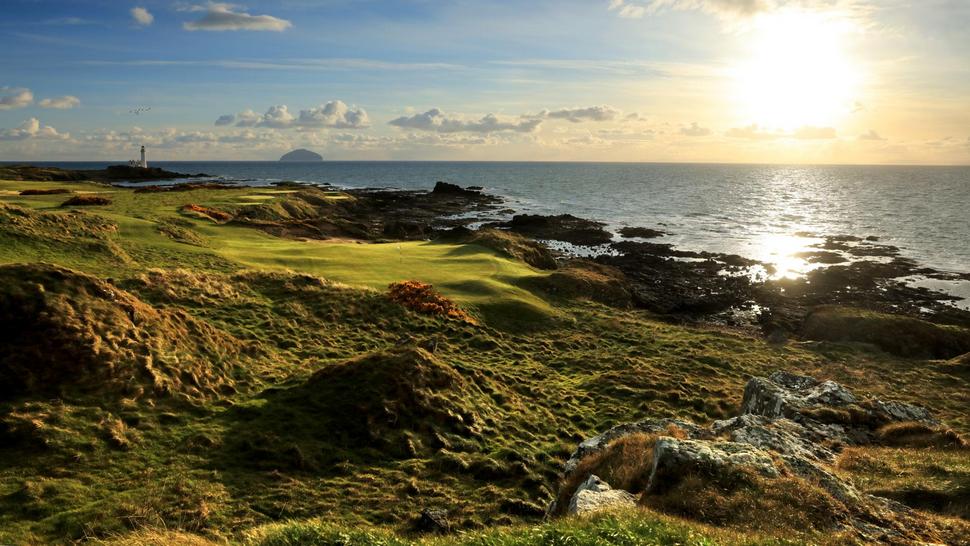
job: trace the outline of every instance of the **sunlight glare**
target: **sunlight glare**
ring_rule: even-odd
[[[832,126],[849,112],[860,78],[858,68],[845,51],[845,38],[853,29],[850,21],[829,15],[803,11],[788,11],[762,16],[754,23],[750,57],[738,64],[734,70],[741,115],[746,121],[768,129],[790,131],[803,126]]]

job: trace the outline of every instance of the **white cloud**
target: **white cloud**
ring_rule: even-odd
[[[233,11],[240,9],[237,5],[226,3],[210,3],[205,6],[190,6],[186,11],[204,11],[205,15],[199,20],[184,23],[183,28],[192,31],[233,31],[240,30],[263,31],[283,31],[293,26],[290,21],[268,15],[253,15],[240,11]]]
[[[236,121],[236,127],[254,127],[259,123],[262,118],[262,116],[251,109],[248,109],[235,115]]]
[[[38,105],[43,108],[62,109],[71,109],[80,105],[80,101],[77,97],[69,95],[60,97],[46,98],[39,101]]]
[[[609,11],[615,11],[620,17],[627,18],[640,18],[644,16],[647,10],[645,6],[640,5],[633,3],[629,3],[624,0],[611,0],[609,6]]]
[[[690,126],[681,127],[680,132],[683,135],[693,137],[707,136],[711,134],[711,129],[700,126],[697,122],[692,122]]]
[[[369,119],[366,111],[355,106],[351,107],[339,100],[334,100],[320,106],[300,111],[298,117],[290,113],[286,105],[276,105],[269,108],[264,115],[260,115],[250,109],[234,115],[228,114],[220,116],[215,122],[215,126],[227,126],[234,123],[238,127],[265,127],[278,129],[297,128],[303,128],[307,129],[322,128],[362,129],[369,126]]]
[[[575,123],[586,121],[611,121],[619,117],[621,114],[620,110],[608,105],[601,105],[582,108],[570,108],[551,111],[545,110],[540,113],[538,117],[542,117],[550,119],[563,119]]]
[[[365,128],[369,126],[368,114],[363,109],[355,107],[351,108],[338,99],[315,108],[300,111],[297,123],[303,127],[320,127],[345,128]]]
[[[0,110],[5,110],[25,107],[30,105],[33,101],[34,97],[33,93],[28,89],[24,88],[0,87]]]
[[[286,128],[291,126],[296,118],[290,114],[286,105],[271,106],[256,125],[257,127]]]
[[[877,141],[883,141],[887,140],[887,139],[878,134],[875,130],[870,129],[868,132],[859,135],[858,140]]]
[[[33,139],[58,140],[65,140],[70,138],[69,133],[60,133],[53,127],[41,124],[37,118],[30,118],[16,128],[0,130],[0,140],[5,141],[17,141]]]
[[[154,16],[144,7],[134,7],[129,11],[136,25],[143,26],[148,26],[152,24],[154,20]]]
[[[537,118],[501,119],[493,114],[488,114],[477,120],[468,120],[457,117],[450,117],[438,108],[434,108],[423,113],[400,117],[390,121],[389,124],[400,128],[412,129],[442,133],[456,133],[461,132],[488,133],[508,131],[526,133],[535,131],[543,120]]]

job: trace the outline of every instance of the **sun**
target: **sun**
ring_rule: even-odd
[[[767,129],[790,131],[803,126],[833,126],[849,113],[861,78],[860,70],[847,53],[845,41],[853,30],[851,22],[830,15],[801,11],[789,11],[763,16],[755,21],[751,30],[750,52],[748,57],[735,66],[734,75],[739,114],[746,123],[755,123]]]

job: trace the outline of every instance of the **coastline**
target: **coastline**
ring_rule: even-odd
[[[266,544],[280,533],[327,533],[364,520],[380,526],[360,539],[421,540],[435,532],[457,542],[464,533],[520,533],[523,524],[557,533],[581,520],[542,521],[556,495],[569,495],[564,467],[578,443],[625,424],[669,418],[699,429],[724,420],[753,418],[738,412],[751,378],[772,378],[778,370],[843,385],[876,407],[860,433],[870,441],[845,448],[834,441],[821,468],[867,493],[901,495],[906,484],[848,464],[852,457],[879,462],[933,450],[940,468],[914,468],[915,476],[958,476],[962,464],[955,447],[883,441],[884,408],[927,407],[930,438],[969,433],[962,357],[970,348],[967,315],[942,307],[937,297],[888,282],[898,272],[924,269],[876,241],[827,238],[825,244],[869,255],[863,262],[829,265],[806,279],[752,283],[747,271],[763,265],[736,255],[682,250],[657,238],[616,239],[602,224],[575,216],[517,215],[475,231],[463,225],[508,207],[494,195],[441,182],[431,191],[344,190],[330,186],[239,187],[202,181],[180,187],[123,188],[77,182],[0,182],[0,322],[10,335],[1,338],[0,437],[8,467],[0,468],[0,507],[0,541],[46,541],[123,535],[134,495],[166,528],[239,544]],[[729,544],[750,530],[749,520],[728,523],[705,519],[704,510],[645,504],[631,518],[666,536],[710,536]],[[823,518],[810,530],[780,519],[763,532],[809,545],[827,536],[872,532],[870,527],[847,528]],[[929,537],[949,516],[927,503],[925,522],[899,516],[879,524],[903,536]],[[541,242],[550,239],[607,245],[613,251],[582,260],[552,251]],[[825,407],[811,417],[826,426],[849,409]],[[850,515],[873,508],[864,502],[847,501]],[[620,518],[611,524],[638,533],[649,532]],[[80,194],[104,200],[64,206]],[[754,481],[751,491],[771,491],[773,482]],[[703,435],[681,438],[686,442],[721,442]],[[941,311],[924,317],[925,305]],[[687,491],[680,499],[704,498]]]

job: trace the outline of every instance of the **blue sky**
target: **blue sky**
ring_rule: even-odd
[[[969,3],[961,0],[880,0],[681,0],[439,1],[301,0],[240,3],[4,0],[0,31],[0,159],[125,159],[140,142],[149,145],[156,158],[273,159],[291,147],[309,147],[336,159],[539,159],[554,160],[970,163]]]

